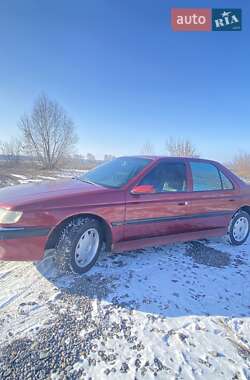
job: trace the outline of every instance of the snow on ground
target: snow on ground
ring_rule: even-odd
[[[79,276],[61,273],[56,268],[54,256],[49,256],[37,265],[30,263],[0,262],[0,378],[23,379],[31,378],[72,379],[80,378],[107,379],[219,379],[250,380],[250,240],[241,247],[232,247],[220,239],[213,240],[171,245],[107,256],[103,253],[98,263],[87,275]]]
[[[26,176],[18,174],[11,174],[11,176],[15,177],[22,180],[26,180],[28,178]]]
[[[23,180],[21,179],[18,181],[20,185],[21,184],[34,183],[38,183],[42,182],[42,179],[38,179],[30,178],[32,179],[27,179]]]
[[[19,334],[22,336],[26,336],[26,331],[32,331],[37,329],[43,322],[48,320],[48,310],[47,303],[49,302],[50,296],[53,297],[54,291],[50,283],[38,272],[34,268],[33,264],[29,263],[9,262],[0,262],[0,284],[1,288],[0,295],[0,315],[1,337],[1,341],[11,339]]]
[[[38,177],[44,180],[56,180],[56,178],[55,177],[40,175],[38,175]]]

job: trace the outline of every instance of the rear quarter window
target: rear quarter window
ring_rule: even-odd
[[[232,180],[229,180],[224,173],[220,171],[221,178],[224,191],[225,190],[230,190],[234,189],[234,187],[231,181]]]

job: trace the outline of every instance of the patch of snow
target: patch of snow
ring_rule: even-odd
[[[36,270],[33,263],[15,262],[0,262],[0,269],[4,266],[4,274],[0,278],[0,287],[1,291],[0,306],[0,317],[1,335],[0,344],[4,341],[8,341],[14,338],[18,338],[27,335],[29,331],[34,331],[34,325],[44,325],[51,317],[48,306],[49,306],[48,301],[54,291],[49,281]]]
[[[12,174],[10,175],[16,178],[23,179],[23,180],[27,179],[27,177],[23,175],[17,174]]]
[[[73,176],[73,174],[57,174],[57,177],[60,178],[72,178]]]
[[[21,184],[35,183],[39,183],[42,182],[42,179],[28,179],[24,180],[19,180],[18,182]]]
[[[0,299],[0,309],[4,308],[5,307],[12,302],[18,297],[18,294],[13,294],[15,295],[11,295],[6,297],[2,299]]]
[[[38,177],[44,180],[56,180],[56,177],[47,176],[39,175],[38,176]]]

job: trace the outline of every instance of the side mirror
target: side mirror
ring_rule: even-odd
[[[154,186],[150,185],[137,185],[139,186],[135,186],[131,191],[131,194],[139,195],[142,194],[150,194],[155,193],[155,191]]]

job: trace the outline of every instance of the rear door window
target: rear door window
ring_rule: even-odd
[[[191,161],[190,163],[193,180],[193,191],[205,191],[218,190],[222,190],[222,183],[220,175],[218,170],[217,167],[209,163],[203,162],[199,162]]]

